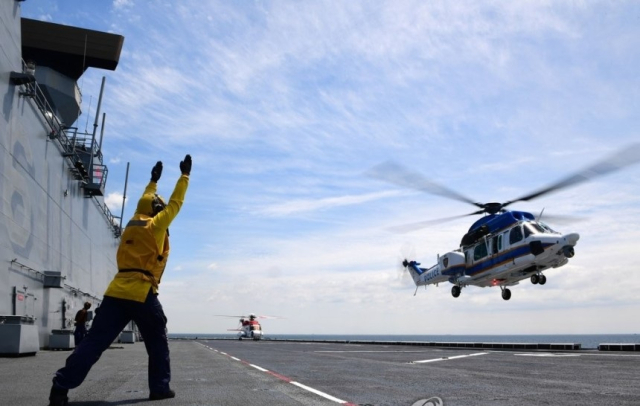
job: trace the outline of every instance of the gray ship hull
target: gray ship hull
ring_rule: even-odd
[[[0,340],[5,344],[0,353],[30,353],[48,345],[52,331],[73,329],[74,315],[87,300],[97,307],[106,287],[116,271],[115,255],[119,240],[114,218],[104,204],[102,197],[94,193],[88,194],[86,188],[93,180],[78,172],[82,159],[76,149],[88,144],[87,133],[82,136],[63,126],[54,116],[66,109],[64,96],[50,111],[42,108],[42,102],[55,100],[57,90],[37,88],[38,83],[22,83],[30,77],[24,74],[23,47],[19,1],[2,1],[0,5],[0,50],[0,91],[3,100],[0,122]],[[72,84],[72,92],[76,91],[75,80],[60,75],[43,66],[39,66],[42,75],[56,75],[55,80]],[[94,176],[100,163],[101,153],[97,150],[88,172]],[[78,94],[72,94],[70,100],[77,103]]]

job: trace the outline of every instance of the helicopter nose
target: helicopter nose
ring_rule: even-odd
[[[570,233],[566,235],[565,234],[564,238],[567,244],[571,245],[575,245],[579,239],[580,237],[578,233]]]

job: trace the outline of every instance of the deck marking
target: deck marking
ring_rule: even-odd
[[[409,363],[426,363],[440,361],[456,359],[475,356],[484,355],[489,354],[486,352],[480,352],[482,353],[478,353],[447,357],[443,357],[434,359],[424,360],[413,361]]]
[[[217,352],[237,361],[239,361],[244,364],[252,367],[258,370],[269,374],[279,379],[292,384],[300,388],[332,401],[338,403],[348,406],[357,406],[357,405],[347,401],[342,400],[328,394],[295,381],[285,376],[261,367],[243,360],[237,358],[231,355],[200,343],[197,343],[211,350]]]
[[[290,383],[299,387],[306,390],[316,394],[329,400],[339,403],[346,403],[345,401],[327,394],[318,390],[299,383],[294,381],[291,381]]]
[[[578,354],[556,353],[517,353],[512,355],[517,356],[523,356],[542,357],[577,357],[581,356]]]
[[[343,351],[337,350],[321,350],[317,351],[312,351],[315,353],[420,353],[431,352],[427,350],[402,351],[384,350],[380,351],[368,350],[347,350]]]
[[[288,383],[291,383],[292,380],[289,378],[285,376],[279,374],[273,371],[267,370],[265,372],[276,377]]]
[[[263,372],[268,372],[268,370],[261,367],[253,364],[249,364],[250,366]]]

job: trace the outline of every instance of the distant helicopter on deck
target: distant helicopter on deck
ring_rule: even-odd
[[[234,329],[228,329],[228,331],[238,331],[238,340],[242,340],[244,338],[248,338],[254,340],[260,340],[264,337],[264,333],[260,324],[257,319],[260,318],[278,319],[281,317],[273,316],[268,316],[256,315],[251,312],[248,316],[243,316],[215,315],[222,317],[230,317],[239,318],[239,325]]]
[[[507,206],[520,201],[529,201],[544,195],[615,171],[640,161],[640,144],[633,144],[608,158],[533,193],[502,203],[479,203],[433,182],[420,175],[392,162],[383,163],[371,169],[367,175],[383,181],[475,205],[480,209],[472,213],[393,227],[395,231],[406,232],[467,216],[486,214],[474,223],[462,238],[459,248],[437,257],[437,263],[429,268],[421,268],[419,262],[405,258],[402,262],[403,268],[409,271],[417,287],[448,282],[452,284],[451,293],[453,297],[458,298],[463,288],[469,286],[487,287],[500,286],[503,300],[510,300],[511,294],[509,287],[519,284],[521,280],[529,278],[533,284],[545,285],[547,279],[543,271],[565,265],[576,254],[574,249],[580,236],[576,233],[561,234],[540,220],[543,213],[537,218],[529,212],[505,210]]]

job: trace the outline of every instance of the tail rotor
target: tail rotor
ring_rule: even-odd
[[[415,260],[416,256],[416,252],[414,244],[406,242],[401,246],[400,252],[400,256],[396,260],[396,270],[397,278],[402,285],[412,285],[414,282],[412,277],[408,269],[409,261]]]

